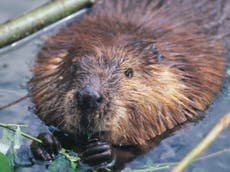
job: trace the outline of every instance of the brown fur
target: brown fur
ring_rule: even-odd
[[[216,8],[219,3],[215,0],[204,0],[198,1],[190,0],[156,1],[120,0],[107,0],[94,6],[92,12],[79,21],[48,39],[38,56],[34,69],[34,76],[30,83],[32,97],[37,111],[37,115],[49,125],[54,125],[66,132],[77,135],[85,131],[94,132],[107,131],[106,139],[114,145],[136,144],[143,145],[149,140],[187,121],[196,119],[201,112],[205,110],[221,87],[225,69],[225,48],[223,38],[225,31],[220,25],[215,25],[209,20],[213,16],[217,16],[216,20],[222,17]],[[96,112],[85,116],[75,107],[75,92],[89,83],[103,95],[104,101]],[[133,78],[128,78],[123,74],[127,68],[133,68],[134,74]],[[225,3],[225,7],[229,8],[229,2],[223,0],[218,2]]]

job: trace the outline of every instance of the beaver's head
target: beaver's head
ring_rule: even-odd
[[[107,40],[91,41],[87,42],[85,34],[84,39],[78,41],[78,44],[63,44],[63,49],[59,50],[55,47],[52,53],[45,49],[40,54],[34,69],[35,75],[30,84],[34,102],[36,107],[38,116],[48,124],[56,125],[66,132],[74,134],[89,133],[106,133],[105,138],[109,140],[112,144],[145,144],[146,141],[181,123],[193,118],[210,103],[213,93],[217,91],[221,82],[218,78],[214,78],[211,86],[210,81],[211,72],[204,73],[209,66],[216,55],[212,53],[205,55],[197,60],[197,54],[203,54],[199,50],[204,50],[210,48],[208,44],[198,44],[196,39],[191,39],[187,41],[172,39],[174,42],[164,41],[164,40],[156,42],[134,37],[125,37]],[[207,56],[212,58],[207,65],[202,61]],[[223,64],[221,61],[219,66],[223,69]],[[224,72],[221,68],[219,76]],[[199,64],[200,71],[196,70]],[[193,46],[194,52],[189,48]],[[51,57],[47,58],[51,53]]]
[[[74,131],[83,132],[81,131],[98,132],[104,131],[109,133],[110,139],[117,143],[140,143],[140,135],[144,135],[145,140],[162,133],[166,128],[173,128],[175,119],[170,119],[170,116],[163,116],[157,113],[163,109],[165,105],[174,103],[172,101],[177,102],[177,97],[183,97],[182,92],[183,86],[178,79],[173,70],[161,63],[164,60],[158,49],[151,43],[145,43],[139,40],[129,40],[129,45],[118,48],[108,48],[92,54],[86,54],[79,56],[77,54],[72,56],[72,67],[71,78],[72,82],[69,90],[65,93],[64,106],[65,113],[64,117],[67,125]]]
[[[66,55],[61,65],[57,69],[60,74],[56,87],[51,92],[57,91],[59,98],[51,97],[55,103],[60,105],[59,112],[52,113],[52,116],[57,115],[61,118],[62,124],[62,128],[71,133],[80,133],[84,132],[95,133],[108,133],[107,137],[112,143],[129,144],[127,143],[138,144],[142,144],[147,140],[161,134],[168,128],[173,128],[177,121],[182,121],[187,118],[179,114],[179,110],[185,106],[185,98],[183,91],[186,87],[181,80],[178,70],[169,66],[170,62],[166,62],[164,57],[154,43],[135,38],[127,38],[118,46],[93,46],[85,50],[82,46],[75,47],[66,53]],[[172,111],[175,115],[170,114]]]

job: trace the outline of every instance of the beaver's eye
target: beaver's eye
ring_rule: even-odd
[[[130,78],[134,76],[133,75],[134,72],[132,68],[128,68],[124,73],[126,76],[126,77]]]

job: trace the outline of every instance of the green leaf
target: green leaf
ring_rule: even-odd
[[[79,158],[78,154],[73,151],[64,149],[61,149],[60,153],[64,155],[66,159],[72,162],[76,162],[80,161],[80,156]]]
[[[15,159],[13,145],[12,143],[6,155],[11,165],[14,166],[15,165],[14,161],[15,163]]]
[[[20,127],[17,127],[14,138],[14,150],[16,150],[20,148],[21,147],[23,138],[21,134],[21,130]]]
[[[9,149],[11,145],[12,140],[12,136],[11,132],[10,134],[8,130],[4,129],[3,130],[2,138],[0,140],[0,152],[4,154],[6,154]]]
[[[77,164],[76,163],[71,161],[70,164],[72,169],[73,168],[75,171],[77,167]]]
[[[0,142],[0,152],[3,152],[1,153],[6,154],[10,146],[11,145],[5,144]]]
[[[61,157],[56,158],[48,168],[48,172],[74,172],[76,171],[72,168],[71,167],[70,162],[67,160],[66,160],[64,156],[59,156]]]
[[[13,141],[12,136],[13,138],[13,134],[11,131],[10,133],[8,129],[3,129],[3,132],[1,140],[2,141],[6,143],[10,143],[9,144]]]
[[[12,170],[12,166],[11,166],[9,161],[7,157],[3,154],[0,152],[0,172],[11,172]]]
[[[104,169],[108,172],[109,172],[113,171],[109,168],[106,168]]]

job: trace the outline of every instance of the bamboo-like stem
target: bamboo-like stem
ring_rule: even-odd
[[[51,24],[60,19],[88,5],[92,4],[96,0],[54,0],[40,7],[10,21],[0,26],[0,48],[10,44],[31,34],[47,25]]]
[[[163,166],[155,167],[157,166],[152,167],[149,167],[145,169],[131,170],[134,172],[151,172],[158,171],[162,170],[169,169],[169,165],[165,165]]]
[[[35,141],[42,144],[43,143],[42,140],[39,139],[28,134],[21,131],[20,134],[26,138],[30,139],[31,140]],[[0,127],[2,127],[10,130],[14,132],[16,132],[16,129],[15,129],[10,126],[19,126],[19,127],[22,125],[12,124],[4,124],[0,123]]]
[[[230,122],[230,113],[229,113],[225,115],[209,133],[192,151],[185,157],[184,158],[172,171],[173,172],[181,172],[190,164],[194,161],[196,157],[197,157],[208,148],[209,145],[219,136],[221,132],[229,126]]]
[[[28,126],[29,125],[21,124],[10,124],[0,123],[0,127],[23,127],[27,128]]]

